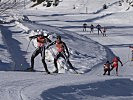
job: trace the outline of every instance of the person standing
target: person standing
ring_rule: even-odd
[[[85,22],[83,25],[83,31],[86,31],[87,25]]]
[[[34,60],[37,55],[38,57],[38,54],[41,54],[43,66],[44,66],[45,70],[49,75],[50,73],[48,70],[47,65],[45,61],[45,45],[47,42],[51,43],[52,41],[48,38],[48,34],[44,33],[43,35],[43,32],[39,32],[39,34],[38,35],[30,36],[29,39],[31,40],[36,38],[37,40],[37,44],[38,42],[37,48],[33,53],[31,57],[31,67],[26,70],[33,71],[34,71]]]
[[[119,57],[115,56],[112,61],[112,65],[110,66],[113,67],[109,70],[112,71],[115,67],[116,69],[116,74],[118,77],[118,62],[120,62],[122,67],[123,65],[121,61]]]
[[[99,23],[96,27],[98,31],[98,36],[100,31],[102,33],[101,29],[101,25]]]
[[[106,29],[107,31],[106,27],[103,27],[103,36],[106,36]]]
[[[133,60],[133,46],[129,46],[129,48],[131,48],[132,55],[131,60],[132,62]]]
[[[91,23],[90,29],[90,33],[93,33],[94,29],[93,23],[92,25]]]
[[[58,73],[58,70],[57,61],[60,57],[64,58],[67,64],[69,65],[70,69],[71,69],[75,72],[76,72],[74,67],[72,65],[69,60],[69,56],[70,56],[68,49],[65,43],[65,41],[64,43],[61,39],[61,37],[62,36],[58,35],[55,41],[48,45],[47,48],[48,48],[53,45],[57,45],[56,46],[57,53],[54,58],[54,63],[56,70],[55,69],[54,73]],[[66,54],[67,52],[67,56]],[[66,51],[66,52],[65,53],[65,51]]]

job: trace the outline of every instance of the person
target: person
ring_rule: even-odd
[[[129,48],[131,48],[132,55],[131,60],[132,62],[133,60],[133,46],[129,46]]]
[[[47,50],[50,46],[55,45],[56,45],[57,54],[55,55],[54,59],[54,63],[56,70],[55,69],[54,73],[58,73],[58,70],[57,61],[60,57],[64,58],[67,64],[69,65],[70,69],[71,69],[75,72],[76,72],[74,67],[72,65],[69,60],[69,56],[70,56],[68,49],[65,43],[65,41],[64,43],[61,39],[61,37],[62,36],[58,35],[55,41],[48,45],[47,48]],[[67,52],[67,56],[66,54]],[[65,51],[66,51],[66,52],[65,53]]]
[[[105,3],[103,6],[103,9],[107,9],[107,5]]]
[[[103,27],[103,36],[106,36],[106,29],[107,31],[106,27]]]
[[[87,25],[85,22],[83,25],[83,31],[86,31]]]
[[[100,31],[102,33],[101,29],[101,25],[98,24],[96,27],[98,31],[98,36]]]
[[[43,32],[39,32],[39,34],[38,35],[30,36],[29,39],[31,40],[37,38],[37,44],[38,42],[37,47],[37,48],[33,53],[31,57],[31,67],[26,70],[33,71],[34,69],[34,61],[35,57],[39,54],[41,54],[43,66],[44,66],[45,70],[49,75],[50,73],[48,70],[47,65],[45,61],[45,45],[47,42],[51,43],[52,41],[48,38],[48,34]]]
[[[109,76],[110,74],[110,66],[111,64],[108,60],[104,65],[104,74],[103,75],[107,74],[106,73],[107,71]]]
[[[90,29],[90,33],[93,33],[94,28],[93,24],[91,24]]]
[[[116,69],[116,74],[118,77],[118,62],[120,62],[122,67],[123,65],[121,61],[119,57],[115,56],[112,61],[112,65],[110,66],[113,67],[109,70],[112,71],[115,67]]]

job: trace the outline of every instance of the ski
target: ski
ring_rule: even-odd
[[[41,73],[45,75],[56,75],[61,73],[52,73],[52,72],[48,74],[46,71],[32,70],[34,71],[22,70],[15,70],[13,71],[20,72],[33,73]]]
[[[84,74],[84,72],[83,71],[75,70],[72,69],[66,72],[71,72],[69,73],[74,74],[79,75]]]
[[[44,72],[46,71],[35,70],[29,71],[31,70],[15,70],[13,71],[18,71],[22,72],[20,71],[25,72]]]

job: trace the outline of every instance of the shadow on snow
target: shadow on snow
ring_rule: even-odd
[[[61,99],[66,100],[79,100],[83,99],[87,100],[87,96],[89,99],[89,96],[105,98],[111,96],[115,97],[124,96],[124,97],[127,96],[133,96],[133,81],[132,81],[129,79],[114,79],[112,80],[108,80],[100,82],[84,84],[79,85],[65,86],[61,86],[54,88],[44,91],[41,95],[43,99],[44,100],[63,100]]]
[[[26,67],[30,65],[26,62],[26,58],[23,56],[27,53],[24,51],[22,51],[20,47],[21,43],[15,39],[13,38],[12,37],[12,33],[17,34],[21,34],[22,31],[10,31],[8,28],[10,27],[6,27],[0,26],[1,28],[1,32],[3,36],[5,39],[5,41],[7,45],[12,58],[15,63],[15,64],[14,68],[15,66],[14,71],[17,67],[17,69],[22,69],[20,65],[22,63],[24,67]]]

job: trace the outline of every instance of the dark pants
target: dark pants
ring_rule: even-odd
[[[45,46],[43,47],[38,47],[33,53],[31,57],[31,68],[34,68],[34,61],[35,57],[39,54],[41,54],[42,60],[43,65],[46,71],[47,72],[48,72],[47,65],[45,61]]]
[[[93,33],[93,30],[95,29],[91,28],[90,33]]]
[[[107,74],[106,73],[107,71],[109,76],[110,74],[110,68],[108,69],[104,69],[104,74],[103,75]]]
[[[106,34],[107,33],[103,32],[103,36],[106,36]]]
[[[111,66],[113,67],[109,70],[112,71],[115,67],[116,69],[116,73],[118,73],[118,67]]]
[[[86,28],[88,27],[83,27],[83,31],[86,31]]]
[[[54,60],[54,64],[56,68],[57,72],[58,70],[57,61],[59,58],[60,57],[64,58],[67,64],[69,65],[70,69],[76,70],[75,69],[74,67],[73,67],[65,53],[66,52],[58,52],[55,57]]]
[[[102,33],[101,29],[98,29],[98,36],[100,31]]]

